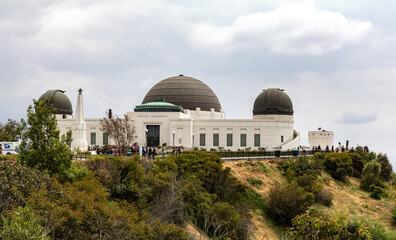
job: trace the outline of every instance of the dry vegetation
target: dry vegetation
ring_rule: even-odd
[[[333,195],[333,203],[331,207],[326,207],[318,204],[313,207],[325,214],[333,214],[340,211],[347,213],[350,217],[364,221],[380,223],[384,225],[387,229],[392,230],[394,229],[392,222],[392,210],[395,204],[395,191],[389,187],[389,197],[381,200],[377,200],[370,197],[368,192],[363,191],[359,187],[360,181],[356,178],[349,178],[348,183],[344,183],[334,180],[326,173],[322,173],[322,179],[325,179],[324,189],[328,189]]]
[[[329,207],[315,203],[310,209],[315,209],[324,214],[334,214],[341,211],[347,213],[351,219],[367,222],[370,224],[379,223],[385,226],[387,230],[396,231],[395,227],[392,224],[392,210],[395,204],[395,200],[396,193],[394,189],[389,188],[389,197],[381,200],[377,200],[370,197],[368,192],[361,190],[359,186],[360,180],[356,178],[351,178],[345,183],[333,179],[329,174],[322,172],[322,176],[317,180],[323,182],[324,189],[329,190],[333,196],[333,204]],[[248,160],[234,161],[224,162],[224,167],[230,167],[234,175],[243,183],[252,187],[258,193],[266,198],[272,186],[278,183],[283,183],[287,181],[282,175],[281,171],[277,167],[278,163],[276,161],[262,160],[246,161]],[[255,212],[252,220],[256,229],[255,239],[281,239],[283,229],[275,225],[269,218],[263,217],[261,213]],[[263,183],[259,186],[252,186],[248,180],[250,178],[260,179]]]

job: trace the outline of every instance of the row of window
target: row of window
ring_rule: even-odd
[[[91,142],[90,140],[90,145],[95,145],[97,144],[96,139],[96,132],[91,132],[90,138]],[[108,145],[108,135],[107,133],[103,133],[103,145]]]
[[[233,135],[232,133],[228,133],[226,137],[227,137],[226,142],[226,146],[228,147],[232,147],[233,145]],[[246,147],[247,138],[247,134],[240,134],[240,146],[242,147]],[[218,147],[219,145],[219,133],[214,133],[213,136],[213,145],[214,147]],[[254,134],[254,147],[260,147],[260,134]],[[204,133],[200,133],[200,146],[206,146],[206,134]],[[281,142],[285,141],[284,140],[282,135],[281,138]]]

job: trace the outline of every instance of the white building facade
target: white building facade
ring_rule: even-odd
[[[320,147],[323,151],[327,147],[330,149],[334,148],[334,132],[332,131],[318,130],[320,131],[309,131],[308,134],[308,141],[311,148],[313,147],[317,148]]]
[[[263,90],[256,99],[253,105],[253,119],[227,119],[215,94],[206,84],[194,78],[180,75],[165,79],[156,84],[146,95],[141,105],[136,106],[133,112],[126,113],[135,126],[136,136],[135,143],[141,146],[182,146],[186,149],[196,148],[209,150],[222,148],[234,151],[248,148],[252,150],[265,149],[269,151],[277,149],[286,150],[297,149],[300,145],[300,134],[294,128],[293,106],[291,100],[283,90],[274,88]],[[100,119],[84,119],[82,96],[82,91],[80,88],[76,108],[76,117],[72,118],[71,104],[56,105],[58,98],[62,100],[68,97],[60,90],[52,90],[57,109],[67,108],[67,114],[58,113],[58,126],[62,135],[71,130],[73,139],[72,146],[84,151],[88,146],[97,145],[101,146],[114,144],[111,138],[101,130]]]

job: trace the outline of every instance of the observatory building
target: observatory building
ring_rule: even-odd
[[[135,126],[136,136],[135,142],[139,145],[156,147],[160,145],[173,146],[182,146],[188,150],[196,147],[207,149],[222,147],[226,150],[235,150],[249,148],[256,151],[259,147],[268,150],[280,149],[285,150],[296,149],[300,144],[300,133],[294,130],[293,105],[291,99],[282,89],[270,88],[263,90],[257,97],[253,105],[252,111],[253,115],[252,119],[226,119],[225,114],[215,93],[203,82],[194,78],[181,75],[165,79],[157,83],[148,91],[141,104],[136,106],[133,111],[126,113]],[[41,100],[50,96],[54,96],[57,110],[58,127],[63,135],[71,129],[73,139],[72,148],[78,147],[81,151],[92,145],[110,145],[114,143],[108,134],[100,130],[100,119],[84,118],[82,89],[78,94],[75,117],[72,116],[73,112],[69,98],[60,90],[49,90],[40,97]]]

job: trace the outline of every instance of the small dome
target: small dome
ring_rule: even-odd
[[[151,102],[136,106],[134,110],[136,112],[184,112],[183,108],[181,106],[173,105],[175,104],[165,102],[164,99],[160,98],[155,98],[153,102]]]
[[[72,105],[70,99],[63,93],[66,91],[58,90],[48,90],[47,92],[40,96],[39,100],[42,101],[43,101],[47,98],[54,97],[54,108],[58,109],[57,110],[56,114],[67,115],[72,115],[73,111],[72,109]]]
[[[194,78],[181,75],[172,77],[162,80],[151,88],[143,99],[142,104],[153,102],[155,98],[163,98],[166,102],[181,106],[185,109],[194,110],[199,107],[202,111],[210,111],[211,107],[215,109],[215,111],[220,111],[221,107],[219,100],[215,94],[206,84],[201,81]]]
[[[253,115],[268,115],[266,114],[275,115],[293,115],[294,111],[292,102],[289,96],[282,90],[278,88],[268,88],[258,95],[254,103]]]

